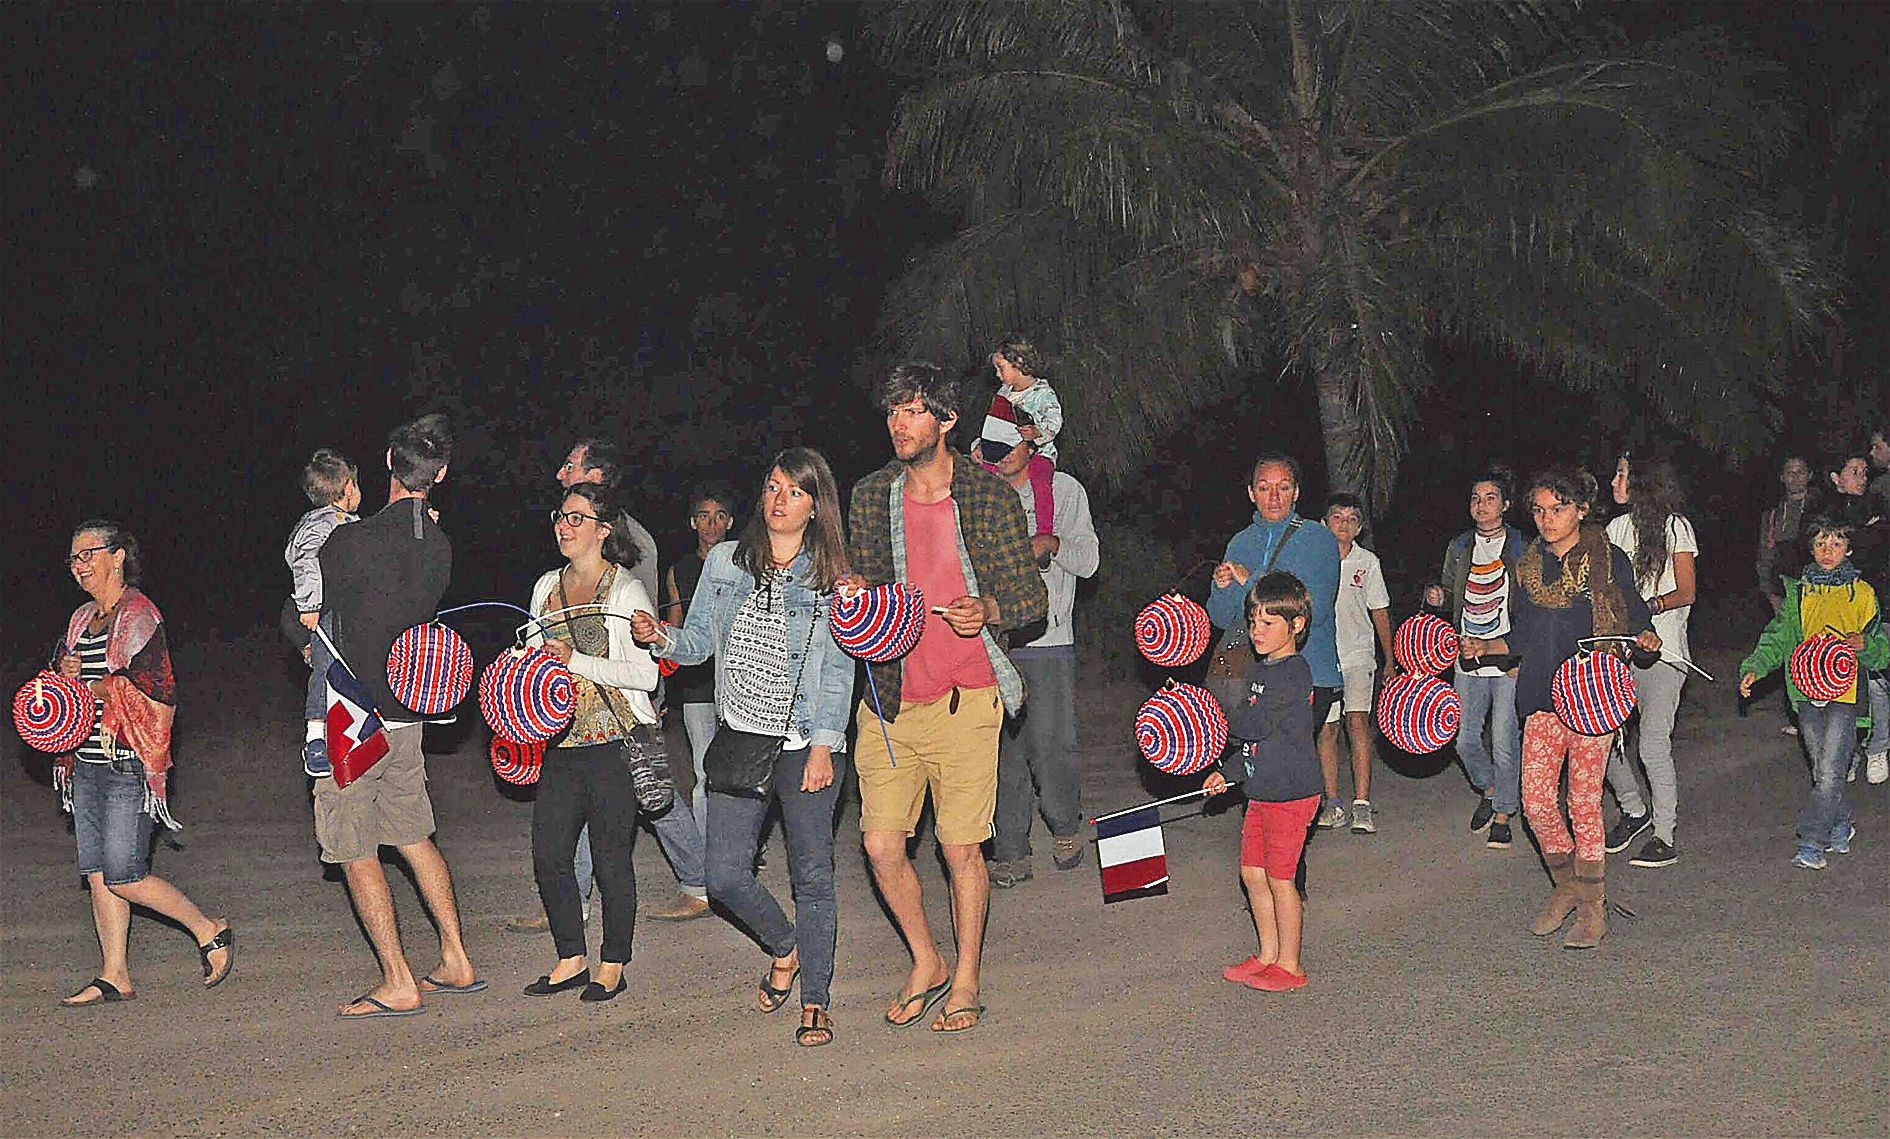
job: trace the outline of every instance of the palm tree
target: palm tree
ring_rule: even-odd
[[[1461,335],[1498,348],[1527,369],[1576,389],[1609,386],[1710,445],[1738,454],[1763,443],[1776,416],[1768,404],[1796,340],[1830,312],[1822,274],[1803,241],[1761,208],[1761,172],[1790,123],[1751,83],[1765,78],[1704,37],[1634,53],[1582,50],[1571,5],[1535,0],[1246,0],[1213,4],[1080,0],[919,0],[883,12],[873,31],[884,61],[915,76],[891,128],[885,177],[960,218],[957,236],[919,258],[889,293],[880,331],[889,346],[950,359],[976,359],[1005,327],[1035,329],[1055,351],[1069,437],[1083,448],[1091,473],[1116,482],[1146,463],[1161,431],[1214,400],[1295,373],[1314,385],[1330,482],[1387,502],[1418,397],[1434,379],[1426,339]]]

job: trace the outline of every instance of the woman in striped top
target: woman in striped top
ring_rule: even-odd
[[[167,916],[190,931],[201,956],[205,988],[222,983],[233,965],[233,935],[229,922],[210,918],[170,882],[148,873],[154,823],[178,829],[169,812],[166,796],[175,687],[161,613],[137,587],[140,574],[137,540],[116,523],[89,520],[74,530],[67,563],[76,583],[92,597],[73,614],[56,663],[59,673],[85,681],[98,699],[99,713],[92,735],[74,754],[61,757],[54,775],[65,807],[73,814],[80,872],[87,882],[103,961],[98,976],[61,1002],[73,1008],[134,998],[127,960],[129,924],[133,903]]]

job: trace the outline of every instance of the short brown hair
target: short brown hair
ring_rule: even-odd
[[[1249,587],[1245,600],[1244,619],[1250,625],[1254,614],[1263,611],[1281,618],[1290,624],[1296,618],[1303,621],[1295,636],[1296,648],[1303,648],[1309,637],[1312,608],[1310,594],[1301,580],[1290,572],[1274,571],[1256,578]]]
[[[316,450],[305,465],[302,478],[302,487],[311,504],[317,507],[339,503],[349,482],[358,479],[358,469],[355,463],[331,448],[324,447]]]
[[[1017,333],[1009,333],[1002,337],[996,350],[996,355],[1001,355],[1025,375],[1034,378],[1042,378],[1047,365],[1042,353],[1029,338]]]

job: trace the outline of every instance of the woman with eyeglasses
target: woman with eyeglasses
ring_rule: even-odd
[[[206,989],[220,984],[234,967],[233,934],[229,921],[210,918],[173,884],[148,872],[155,823],[179,830],[166,804],[171,735],[176,693],[161,612],[138,587],[141,569],[137,540],[115,522],[96,520],[84,522],[73,532],[67,562],[74,581],[91,597],[73,613],[54,664],[60,674],[86,682],[100,709],[91,735],[74,753],[59,757],[54,774],[64,807],[73,815],[79,870],[87,883],[103,963],[96,978],[60,1002],[70,1008],[132,1000],[136,993],[127,967],[129,925],[133,904],[155,911],[188,930],[199,951]]]
[[[1461,637],[1462,657],[1514,656],[1519,658],[1515,695],[1517,716],[1523,722],[1521,772],[1522,807],[1553,879],[1552,894],[1531,929],[1538,936],[1551,936],[1574,914],[1564,948],[1595,948],[1605,935],[1605,837],[1601,812],[1602,787],[1613,734],[1594,736],[1579,734],[1563,722],[1553,707],[1552,682],[1559,667],[1583,650],[1582,641],[1592,637],[1629,638],[1643,652],[1656,653],[1662,648],[1627,555],[1610,541],[1600,525],[1586,522],[1599,494],[1598,481],[1584,469],[1557,465],[1539,472],[1528,485],[1527,498],[1538,533],[1519,558],[1510,632],[1494,638]],[[1564,768],[1568,787],[1566,820],[1560,802]],[[1604,644],[1604,651],[1621,651],[1621,641]]]
[[[665,602],[661,617],[672,625],[684,624],[688,600],[692,598],[709,554],[727,536],[732,524],[735,499],[732,489],[713,483],[699,485],[691,494],[688,524],[697,541],[693,550],[668,568],[664,577]],[[670,676],[667,688],[681,707],[684,725],[692,753],[694,776],[691,808],[699,830],[706,832],[707,789],[702,760],[716,731],[713,669],[704,663],[680,668]]]
[[[579,989],[582,1002],[608,1002],[624,990],[636,912],[636,886],[631,862],[638,803],[625,747],[659,750],[664,744],[651,698],[660,674],[648,651],[632,642],[628,617],[652,606],[646,588],[631,571],[638,558],[617,490],[594,482],[572,486],[552,515],[553,534],[566,566],[545,573],[534,586],[530,609],[542,618],[527,638],[529,644],[544,647],[568,667],[573,677],[574,715],[569,727],[546,748],[533,816],[532,832],[534,875],[558,955],[553,968],[523,990],[538,997]],[[581,895],[573,863],[580,832],[587,824],[603,907],[603,933],[597,970],[590,970]]]
[[[765,798],[711,788],[707,802],[708,893],[759,941],[772,960],[758,985],[754,1005],[765,1014],[785,1006],[799,977],[802,1013],[795,1041],[808,1048],[831,1043],[834,1029],[828,1009],[837,935],[837,911],[833,867],[834,822],[856,664],[832,639],[828,617],[834,585],[848,570],[837,485],[820,453],[798,446],[781,452],[771,464],[755,509],[738,539],[712,548],[680,629],[637,613],[632,631],[638,642],[657,645],[656,656],[690,665],[714,656],[715,704],[722,727],[780,740]],[[796,913],[792,921],[754,873],[754,850],[764,820],[773,802],[780,806]]]

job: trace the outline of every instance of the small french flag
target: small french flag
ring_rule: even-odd
[[[1098,819],[1095,824],[1105,904],[1136,898],[1168,894],[1168,875],[1159,807],[1156,803]]]

